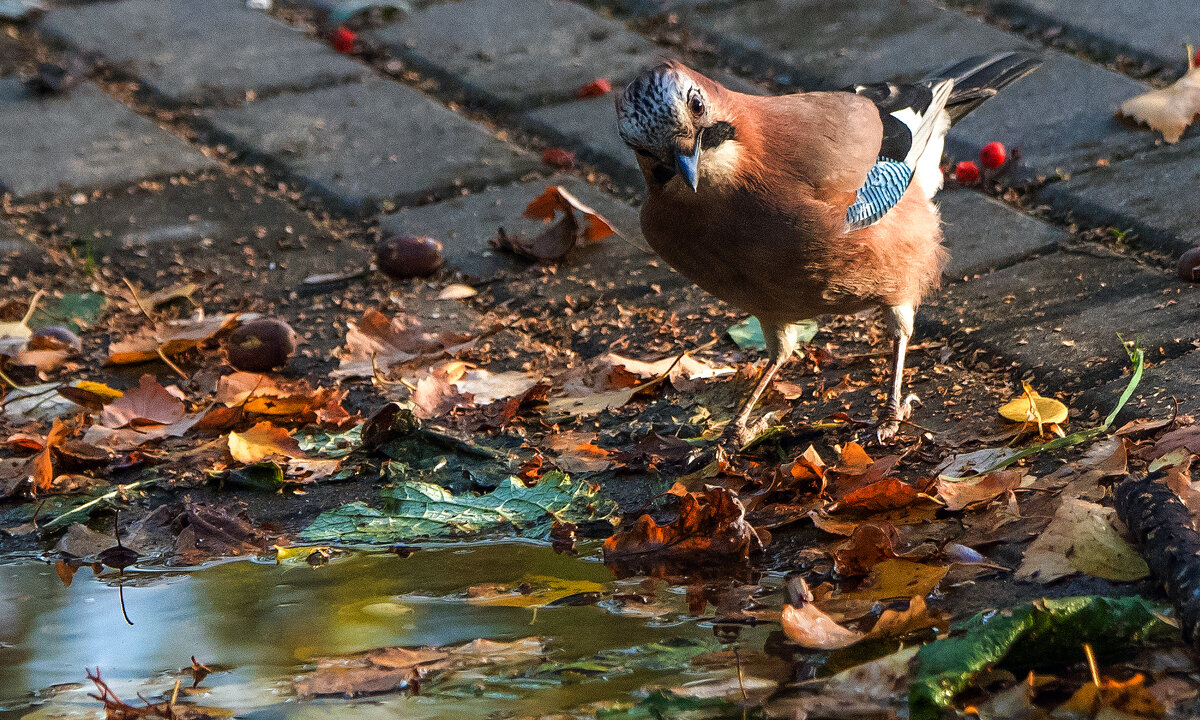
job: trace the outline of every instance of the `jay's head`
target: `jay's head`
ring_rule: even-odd
[[[678,63],[670,62],[648,70],[631,83],[616,100],[619,132],[624,142],[644,160],[649,162],[655,177],[663,183],[677,173],[693,190],[698,189],[703,132],[714,125],[712,83]]]

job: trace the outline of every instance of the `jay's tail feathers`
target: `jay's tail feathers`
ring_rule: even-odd
[[[1039,67],[1043,62],[1038,55],[1027,51],[1011,51],[997,54],[975,56],[961,61],[930,76],[927,80],[933,82],[949,79],[955,82],[945,108],[952,122],[956,122],[994,96],[1004,87],[1024,77]]]

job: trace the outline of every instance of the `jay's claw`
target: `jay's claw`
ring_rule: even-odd
[[[880,445],[886,444],[892,440],[899,430],[900,424],[911,416],[913,406],[920,405],[920,399],[914,394],[909,394],[904,400],[897,405],[889,403],[876,428],[876,439]]]

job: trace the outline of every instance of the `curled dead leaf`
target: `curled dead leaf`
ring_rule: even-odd
[[[228,437],[228,443],[231,456],[240,463],[251,464],[278,457],[295,458],[304,458],[305,454],[300,448],[297,440],[290,435],[286,429],[272,425],[269,421],[262,421],[243,433],[231,432]]]
[[[1149,91],[1128,100],[1120,106],[1120,114],[1143,123],[1160,132],[1168,143],[1176,143],[1200,111],[1200,64],[1197,60],[1192,46],[1188,45],[1186,49],[1188,57],[1188,70],[1184,76],[1168,87]]]

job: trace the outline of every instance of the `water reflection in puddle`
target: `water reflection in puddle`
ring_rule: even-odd
[[[239,717],[272,718],[347,717],[449,718],[545,714],[601,700],[627,700],[647,685],[677,685],[706,675],[687,662],[636,670],[523,677],[443,688],[434,683],[422,695],[297,701],[291,682],[317,658],[389,646],[447,646],[482,638],[507,641],[533,636],[549,637],[549,662],[569,663],[648,643],[689,641],[720,651],[712,629],[689,616],[683,591],[652,580],[615,581],[600,563],[555,554],[548,548],[518,542],[469,547],[422,549],[408,558],[386,553],[350,553],[314,569],[301,557],[282,563],[228,562],[185,573],[126,570],[125,601],[133,626],[126,625],[120,611],[114,571],[97,578],[85,567],[66,588],[51,565],[29,560],[0,564],[0,718],[103,717],[100,703],[86,697],[90,684],[56,692],[54,686],[84,682],[84,668],[99,668],[118,696],[135,703],[138,691],[147,697],[168,693],[191,656],[229,670],[209,675],[194,702],[234,710]],[[768,630],[759,627],[741,633],[743,647],[761,649]],[[638,592],[647,603],[612,600]],[[582,605],[525,607],[558,601]],[[466,597],[467,586],[476,586],[474,599]],[[506,590],[523,584],[524,595]]]

